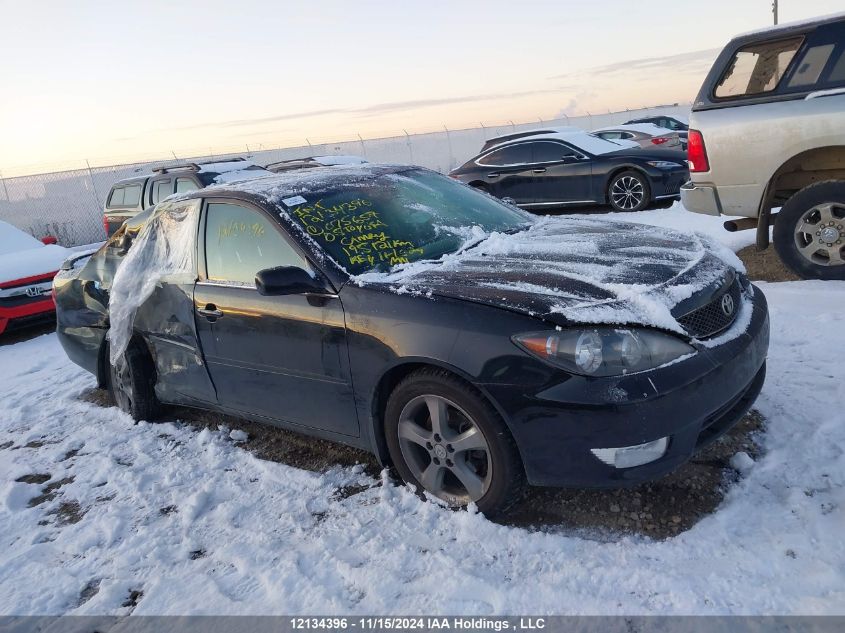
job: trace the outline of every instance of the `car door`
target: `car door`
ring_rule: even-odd
[[[534,178],[533,204],[551,206],[557,203],[569,203],[588,202],[593,201],[591,160],[589,156],[562,142],[550,140],[529,142],[532,163],[531,168]]]
[[[204,354],[221,406],[231,410],[259,416],[272,420],[352,436],[359,435],[350,373],[343,306],[335,293],[315,295],[306,293],[281,296],[263,296],[257,291],[254,280],[260,270],[282,266],[299,266],[317,278],[320,274],[295,246],[279,224],[265,211],[242,202],[209,200],[204,207],[201,278],[196,287],[194,297],[197,327]]]
[[[534,186],[536,178],[531,161],[531,153],[527,143],[522,142],[495,149],[477,159],[476,163],[482,170],[482,175],[487,189],[494,195],[500,198],[509,197],[521,204],[534,202]]]

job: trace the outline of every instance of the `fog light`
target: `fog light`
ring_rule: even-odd
[[[644,444],[625,447],[596,449],[591,449],[592,453],[603,462],[616,468],[630,468],[655,461],[665,454],[668,444],[668,437],[664,437]]]

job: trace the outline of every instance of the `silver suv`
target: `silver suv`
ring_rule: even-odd
[[[688,146],[691,180],[680,190],[685,208],[699,213],[745,217],[725,224],[727,230],[757,229],[757,245],[761,250],[769,246],[769,226],[774,223],[773,240],[778,254],[788,267],[803,278],[845,279],[845,62],[845,14],[759,31],[734,38],[722,51],[706,79],[692,109]]]

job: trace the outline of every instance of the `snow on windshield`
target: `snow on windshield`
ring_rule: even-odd
[[[135,316],[139,307],[152,295],[156,287],[164,281],[179,283],[190,282],[196,278],[194,255],[200,199],[180,202],[166,202],[159,205],[149,221],[144,224],[133,241],[132,247],[119,264],[111,285],[109,299],[109,312],[110,326],[109,335],[111,364],[117,367],[132,338]]]
[[[35,238],[6,222],[0,220],[0,254],[7,254],[25,250],[43,247],[45,245]]]

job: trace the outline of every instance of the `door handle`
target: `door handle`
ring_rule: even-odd
[[[535,169],[532,169],[533,173],[544,173],[546,172],[546,168],[539,168]]]
[[[500,173],[496,172],[494,172],[487,174],[488,179],[489,178],[495,178],[500,176]]]
[[[207,319],[212,322],[224,315],[222,311],[217,309],[217,307],[213,304],[208,304],[203,308],[197,308],[196,311],[199,315],[203,316]]]

